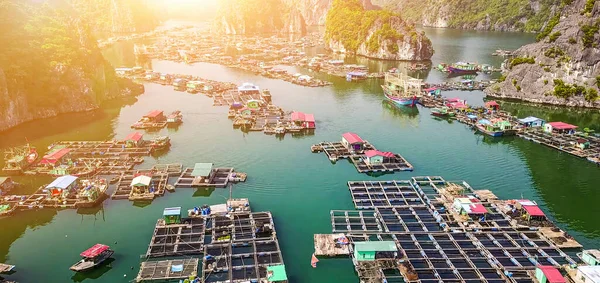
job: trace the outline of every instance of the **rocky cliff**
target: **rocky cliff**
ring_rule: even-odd
[[[516,52],[516,58],[510,60],[505,63],[507,69],[504,75],[504,81],[493,85],[486,89],[486,94],[491,97],[507,98],[539,103],[586,107],[600,107],[598,96],[600,89],[600,1],[586,0],[573,0],[572,4],[560,10],[560,16],[556,17],[538,37],[538,42],[521,47]]]
[[[420,1],[404,0],[371,0],[376,4],[399,13],[407,20],[430,27],[448,27],[465,29],[539,32],[551,18],[555,10],[559,9],[561,3],[569,1],[557,0],[456,0],[451,1],[443,0],[424,0]]]
[[[105,61],[98,48],[95,38],[91,36],[88,25],[80,18],[71,16],[48,6],[33,6],[23,5],[18,2],[4,1],[0,8],[0,26],[11,27],[0,35],[0,40],[5,46],[0,51],[0,131],[31,120],[55,116],[62,113],[86,111],[96,108],[104,101],[121,96],[143,93],[143,86],[116,77],[112,66]]]
[[[304,18],[307,26],[325,25],[327,13],[331,7],[333,0],[284,0],[288,6],[292,7],[296,7],[300,12]],[[360,0],[362,3],[365,10],[377,10],[381,8],[372,3],[371,0]]]
[[[282,0],[222,0],[219,4],[218,10],[212,26],[212,31],[216,33],[227,34],[249,34],[272,33],[297,33],[302,34],[306,32],[306,21],[298,9],[292,6],[288,7]]]
[[[114,33],[143,32],[154,29],[159,23],[159,9],[164,8],[160,5],[147,0],[68,0],[69,5],[78,15],[89,23],[92,30],[98,35],[106,35]],[[56,0],[57,4],[61,2]]]
[[[417,32],[414,26],[406,22],[399,16],[387,11],[366,11],[361,2],[357,0],[335,0],[327,16],[325,37],[329,48],[336,52],[355,54],[371,58],[390,60],[429,60],[433,54],[433,50],[431,42],[423,32]]]

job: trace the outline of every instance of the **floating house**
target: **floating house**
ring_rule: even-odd
[[[539,118],[531,116],[521,119],[518,120],[520,125],[521,125],[524,127],[543,127],[546,121],[540,118]]]
[[[39,163],[39,164],[44,165],[56,166],[62,164],[63,160],[67,158],[69,153],[70,153],[70,149],[68,148],[61,148],[61,149],[54,151],[49,154],[45,155]]]
[[[166,120],[166,117],[164,116],[164,112],[160,110],[152,110],[144,116],[143,117],[146,121],[143,122],[160,122]]]
[[[209,183],[211,182],[214,176],[213,163],[196,163],[193,170],[191,174],[194,178],[192,184],[196,184]]]
[[[188,80],[179,78],[173,81],[173,85],[175,89],[187,89],[187,86]]]
[[[366,242],[356,242],[354,245],[354,258],[358,261],[374,261],[380,259],[387,259],[397,257],[398,250],[396,244],[392,241],[370,241]]]
[[[518,200],[517,203],[517,208],[518,208],[522,209],[525,216],[528,221],[531,220],[545,220],[546,218],[545,214],[544,213],[539,207],[536,203],[529,200]]]
[[[544,131],[549,133],[566,134],[574,134],[576,129],[579,127],[574,125],[573,125],[562,122],[549,122],[544,125]]]
[[[142,134],[138,132],[134,132],[130,134],[124,139],[126,146],[126,147],[131,148],[136,147],[140,147],[143,142],[143,134]]]
[[[166,225],[176,224],[180,224],[181,222],[181,207],[173,207],[169,208],[165,208],[163,212],[163,218],[165,222]]]
[[[395,157],[395,154],[391,152],[382,152],[378,150],[368,150],[364,152],[366,157],[365,162],[369,165],[380,165],[391,159]]]
[[[561,274],[559,270],[552,266],[548,266],[540,265],[536,267],[535,276],[536,278],[539,283],[566,283],[565,279]]]
[[[500,105],[495,101],[489,101],[485,103],[485,108],[492,111],[498,111],[500,109]]]
[[[0,196],[7,193],[15,187],[15,184],[10,177],[0,177]]]
[[[132,179],[130,186],[132,187],[132,193],[150,193],[150,186],[152,177],[144,175],[140,175]]]
[[[348,150],[353,151],[359,153],[363,151],[365,146],[365,141],[363,141],[361,137],[354,133],[348,132],[342,135],[342,143]]]
[[[591,266],[600,266],[600,250],[594,249],[590,249],[592,250],[584,250],[580,253],[576,254],[581,258],[582,261]]]
[[[579,266],[577,269],[577,273],[576,278],[579,279],[579,282],[590,283],[600,283],[600,266]]]
[[[260,88],[257,86],[251,83],[243,83],[242,85],[238,87],[238,92],[240,92],[242,94],[259,94],[260,92]]]
[[[56,178],[53,182],[46,186],[46,189],[50,197],[66,197],[71,191],[76,189],[77,185],[76,180],[79,178],[74,176],[67,175]]]
[[[296,125],[301,126],[306,129],[314,129],[315,127],[315,122],[314,115],[312,114],[306,114],[302,112],[293,112],[291,115],[291,121],[295,123]]]
[[[276,265],[270,266],[267,267],[267,278],[268,282],[279,282],[284,283],[288,282],[287,275],[285,268],[285,265],[281,264],[280,265]]]
[[[480,215],[487,214],[488,210],[476,199],[472,199],[467,197],[459,197],[454,199],[453,206],[454,209],[461,214],[466,215]]]

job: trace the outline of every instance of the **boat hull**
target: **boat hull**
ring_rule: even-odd
[[[484,134],[494,137],[500,137],[504,134],[503,133],[502,131],[490,131],[486,130],[480,126],[478,124],[477,129],[478,131]]]
[[[460,69],[450,66],[447,67],[448,72],[458,74],[476,74],[477,72],[477,70],[468,70]]]
[[[398,106],[410,107],[414,107],[418,102],[419,98],[415,96],[411,97],[394,97],[389,95],[386,90],[385,95],[386,99],[391,102]]]
[[[77,272],[83,272],[88,271],[100,265],[111,257],[114,253],[114,251],[110,250],[109,251],[95,262],[93,263],[87,262],[82,264],[82,261],[79,262],[70,267],[70,270]]]

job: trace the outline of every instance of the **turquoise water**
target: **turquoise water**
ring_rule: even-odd
[[[276,138],[259,133],[246,134],[232,128],[226,108],[213,106],[211,98],[173,91],[171,87],[147,84],[145,93],[133,101],[111,103],[101,110],[92,113],[72,114],[25,124],[2,134],[0,148],[22,144],[26,138],[41,149],[56,140],[98,140],[124,137],[131,132],[130,125],[151,109],[182,110],[185,123],[176,130],[163,130],[159,134],[169,134],[173,145],[169,152],[157,158],[149,156],[143,166],[169,162],[182,162],[186,167],[198,162],[212,162],[219,166],[231,166],[249,175],[248,181],[234,186],[233,197],[249,197],[253,211],[272,211],[290,282],[358,282],[349,258],[321,260],[317,269],[310,268],[310,257],[313,251],[313,233],[331,233],[330,209],[353,209],[346,182],[350,180],[379,180],[404,179],[419,175],[440,175],[449,180],[466,180],[475,188],[490,189],[501,198],[525,197],[536,200],[549,215],[587,247],[600,247],[600,229],[597,225],[600,175],[597,167],[591,163],[520,139],[493,139],[475,134],[462,124],[434,119],[425,108],[401,111],[382,102],[381,82],[346,83],[343,79],[334,79],[335,85],[324,88],[306,88],[213,64],[200,63],[189,66],[172,62],[154,61],[149,63],[156,71],[193,74],[211,79],[241,83],[250,82],[271,90],[274,103],[286,109],[314,113],[317,121],[317,129],[314,136]],[[141,208],[127,201],[106,201],[102,208],[85,211],[27,211],[10,218],[0,219],[0,261],[17,265],[17,273],[5,277],[22,282],[127,282],[137,275],[141,254],[145,253],[156,221],[165,207],[178,206],[188,208],[202,204],[222,203],[229,195],[223,188],[212,191],[181,189],[156,200],[150,205]],[[414,165],[415,171],[375,177],[359,174],[350,163],[342,162],[332,165],[324,156],[310,153],[310,145],[323,141],[339,140],[342,132],[353,131],[383,150],[398,152]],[[511,49],[533,40],[533,36],[525,34],[472,32],[438,29],[426,29],[436,48],[433,63],[475,59],[481,63],[497,63],[500,59],[488,56],[495,48]],[[85,276],[75,277],[67,268],[77,260],[79,252],[97,242],[109,244],[116,250],[115,259],[109,266]],[[116,65],[133,65],[132,45],[126,43],[107,50],[107,56]],[[444,95],[464,97],[472,103],[483,103],[482,92],[452,92]],[[16,179],[27,185],[19,192],[31,192],[50,178]],[[597,112],[588,111],[571,118],[571,122],[586,121]],[[402,64],[371,61],[372,71]],[[423,75],[429,81],[442,81],[442,74],[433,71]],[[548,109],[548,115],[561,110]]]

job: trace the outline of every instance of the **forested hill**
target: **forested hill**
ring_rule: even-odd
[[[425,26],[438,27],[449,27],[467,29],[508,31],[517,31],[540,32],[560,7],[569,4],[574,0],[423,0],[419,1],[409,0],[372,0],[374,4],[399,12],[406,19]]]
[[[92,29],[85,18],[62,6],[56,6],[49,4],[29,3],[19,0],[0,0],[0,41],[3,45],[0,49],[0,131],[30,120],[55,116],[61,113],[82,111],[97,108],[102,101],[124,95],[136,94],[141,92],[140,86],[116,77],[112,66],[106,62],[99,50],[96,39],[92,35]]]

